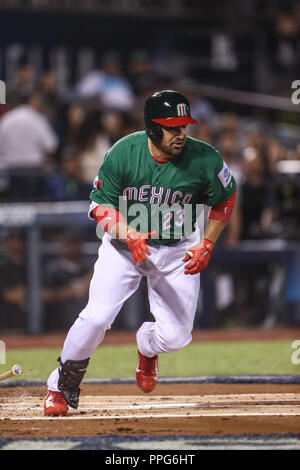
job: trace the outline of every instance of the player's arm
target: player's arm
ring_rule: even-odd
[[[211,208],[208,216],[208,220],[202,241],[187,251],[183,261],[184,262],[191,260],[190,263],[185,266],[185,274],[196,274],[204,270],[207,266],[216,243],[230,218],[235,203],[236,193],[236,189],[232,196],[225,201]]]
[[[123,160],[117,149],[113,148],[108,152],[100,169],[97,177],[94,182],[94,187],[91,193],[90,200],[91,198],[90,217],[94,218],[103,230],[116,238],[122,239],[128,246],[132,255],[133,263],[141,262],[146,259],[146,254],[150,255],[150,252],[145,242],[151,237],[152,233],[139,233],[127,224],[126,220],[117,208],[119,207],[120,187],[122,187],[122,179],[123,169],[122,164]]]
[[[99,205],[93,209],[93,217],[104,231],[116,238],[124,240],[130,250],[132,255],[133,263],[141,262],[146,259],[146,254],[151,255],[146,243],[156,232],[140,233],[128,225],[126,220],[123,216],[117,209],[100,205]]]
[[[117,203],[116,200],[112,200],[109,206],[98,203],[91,211],[90,216],[95,219],[98,225],[106,232],[110,234],[114,238],[122,239],[127,245],[132,255],[132,259],[134,264],[144,261],[146,259],[146,255],[151,255],[146,243],[149,238],[157,232],[142,233],[138,232],[128,225],[126,220],[122,214],[115,207]],[[101,183],[97,189],[97,190],[102,192],[102,180]]]

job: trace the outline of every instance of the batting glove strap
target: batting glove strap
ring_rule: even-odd
[[[185,266],[185,274],[196,274],[204,270],[207,266],[214,248],[215,244],[209,240],[204,238],[199,244],[193,247],[186,252],[185,258],[181,261],[186,262],[190,260],[190,263]]]

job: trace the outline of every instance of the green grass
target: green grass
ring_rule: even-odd
[[[167,376],[191,376],[237,374],[300,374],[300,365],[292,365],[291,356],[293,351],[291,347],[292,341],[273,341],[271,342],[226,342],[194,343],[178,352],[161,355],[159,361],[160,377]],[[126,346],[105,346],[99,347],[91,359],[85,378],[103,378],[134,377],[137,354],[135,345]],[[24,371],[22,376],[23,380],[40,379],[46,379],[57,364],[56,360],[60,353],[60,349],[27,349],[23,350],[8,350],[6,356],[6,365],[0,364],[0,373],[4,372],[15,363],[22,365]]]

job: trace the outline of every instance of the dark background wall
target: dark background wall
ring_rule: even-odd
[[[63,62],[67,63],[68,85],[72,84],[85,70],[91,57],[95,62],[106,50],[117,49],[122,55],[125,63],[135,49],[145,49],[156,63],[168,62],[173,58],[171,69],[174,74],[183,74],[190,71],[194,77],[203,82],[226,85],[243,89],[252,89],[256,87],[254,78],[257,70],[257,52],[262,46],[261,31],[249,25],[241,28],[237,25],[229,28],[212,17],[213,26],[204,18],[191,19],[169,18],[165,16],[153,18],[114,15],[53,12],[38,12],[22,10],[0,12],[0,77],[5,80],[11,80],[16,62],[29,59],[39,69],[63,67]]]

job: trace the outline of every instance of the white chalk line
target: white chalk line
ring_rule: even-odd
[[[80,404],[106,404],[111,403],[116,405],[134,401],[137,404],[142,404],[144,401],[148,405],[163,401],[166,403],[180,402],[181,400],[184,404],[189,398],[200,404],[207,403],[224,403],[233,401],[236,403],[247,402],[251,403],[264,402],[300,402],[300,394],[290,393],[277,394],[271,393],[267,393],[255,394],[250,394],[202,395],[193,395],[189,396],[185,395],[179,396],[159,396],[145,397],[132,395],[118,396],[93,396],[85,395],[80,398]],[[9,404],[20,405],[28,405],[31,399],[37,402],[42,402],[45,398],[34,396],[23,396],[19,397],[0,397],[0,406],[5,406]]]
[[[121,401],[116,401],[114,396],[84,396],[80,401],[80,406],[82,411],[104,411],[108,412],[118,410],[122,411],[131,410],[145,410],[185,408],[193,408],[205,405],[213,406],[224,405],[224,398],[228,404],[230,398],[234,398],[234,403],[230,402],[231,407],[244,405],[245,406],[254,406],[257,410],[253,412],[236,412],[235,410],[229,411],[210,413],[210,410],[193,412],[182,414],[154,414],[132,415],[108,415],[87,416],[47,417],[43,416],[21,417],[0,417],[0,420],[17,420],[28,421],[33,420],[66,419],[78,420],[99,419],[134,419],[175,417],[202,417],[213,416],[211,417],[232,416],[300,416],[299,406],[291,402],[299,401],[300,395],[296,394],[234,394],[230,395],[209,395],[193,397],[198,403],[179,402],[157,403],[161,399],[173,401],[176,397],[160,396],[150,397],[154,401],[150,403],[148,397],[132,396],[117,397]],[[11,411],[31,411],[23,407],[34,406],[39,414],[43,405],[43,398],[31,396],[29,397],[19,397],[28,401],[4,403],[0,403],[0,412]],[[262,404],[266,400],[271,401],[276,407],[278,411],[270,412],[265,412],[259,408],[266,405]],[[285,402],[286,401],[290,402],[289,406],[282,404],[276,405],[277,401]],[[188,396],[176,396],[177,400],[183,399],[186,400]],[[128,403],[128,400],[136,402],[133,406]],[[94,398],[98,399],[102,397],[102,401],[93,401]],[[283,411],[286,409],[290,409],[293,405],[293,411]],[[108,398],[114,404],[107,403]],[[248,403],[240,403],[246,399]],[[147,399],[148,403],[142,403]],[[8,401],[12,397],[7,397]],[[256,400],[261,401],[258,404]],[[35,399],[35,403],[31,402]]]
[[[140,409],[163,408],[169,408],[181,406],[184,407],[191,407],[207,405],[240,405],[250,405],[257,406],[266,404],[264,400],[257,401],[241,400],[236,400],[233,402],[229,400],[227,402],[217,400],[213,401],[199,401],[196,403],[162,403],[142,404],[138,403],[134,405],[126,405],[124,408],[124,402],[115,402],[114,406],[102,401],[80,401],[80,407],[84,407],[84,409],[91,409],[94,407],[108,409]],[[33,403],[25,402],[11,403],[13,402],[4,403],[0,403],[0,413],[2,409],[8,410],[21,409],[24,407],[32,406],[36,407],[43,406],[43,400]],[[295,406],[300,406],[300,399],[280,399],[276,400],[267,400],[266,403],[276,404],[285,402]],[[90,408],[86,405],[94,405]]]
[[[96,405],[94,406],[87,406],[81,403],[80,406],[81,411],[100,411],[104,410],[110,412],[108,411],[125,410],[148,410],[163,409],[186,408],[191,408],[200,407],[204,405],[200,403],[183,403],[161,404],[156,404],[146,405],[142,404],[138,405],[115,406],[108,405],[100,402],[98,403],[87,403],[90,405]],[[30,411],[30,408],[28,408],[28,404],[24,403],[21,407],[21,405],[13,407],[9,405],[5,406],[0,406],[0,413],[5,411]],[[254,404],[229,403],[227,407],[255,406],[257,408],[266,405],[256,403]],[[293,406],[293,408],[300,410],[300,405],[296,405],[290,402],[289,407]],[[43,407],[43,403],[35,405],[36,412]],[[220,404],[216,403],[209,403],[206,405],[213,407],[220,406]],[[276,405],[276,408],[287,408],[287,405]],[[31,411],[35,411],[32,408]]]
[[[173,396],[165,395],[153,395],[149,396],[133,395],[125,395],[121,396],[117,395],[84,395],[81,397],[81,401],[89,401],[94,399],[111,400],[117,402],[121,402],[129,400],[142,401],[155,401],[164,400],[177,401],[181,400],[185,401],[189,398],[200,400],[206,400],[210,399],[215,400],[229,400],[252,399],[267,400],[300,399],[300,393],[263,393],[231,394],[195,395],[177,395]],[[17,403],[20,399],[27,400],[43,400],[44,398],[40,396],[26,396],[22,395],[18,397],[4,396],[0,398],[0,402],[3,400],[9,400]]]
[[[118,415],[110,416],[94,416],[90,417],[78,416],[52,417],[26,417],[0,418],[0,420],[13,421],[33,421],[56,420],[110,420],[115,419],[119,420],[124,419],[142,419],[165,418],[179,418],[208,417],[233,417],[231,418],[240,417],[244,417],[255,416],[259,417],[272,416],[300,416],[300,413],[281,412],[279,413],[254,413],[237,413],[217,413],[209,414],[205,413],[175,414],[157,414],[153,415],[149,414],[143,415],[126,415],[122,416]]]
[[[120,410],[136,410],[143,409],[147,410],[181,408],[191,408],[205,406],[205,405],[212,406],[218,406],[222,405],[233,406],[254,406],[258,407],[264,405],[264,400],[254,402],[247,400],[246,402],[235,400],[233,404],[231,400],[225,403],[218,400],[212,401],[205,400],[200,400],[196,403],[185,402],[173,403],[155,403],[155,402],[146,404],[142,403],[135,403],[134,405],[124,402],[117,402],[113,405],[104,401],[82,400],[80,402],[80,408],[84,411],[95,411],[95,408],[100,411],[104,409],[105,411]],[[3,411],[29,411],[28,407],[33,405],[35,409],[43,407],[43,399],[37,399],[34,404],[31,402],[21,402],[15,403],[12,407],[12,403],[4,403],[0,404],[0,412]],[[298,399],[284,399],[286,400],[278,399],[272,401],[272,403],[281,409],[287,406],[282,404],[279,405],[275,402],[289,402],[289,405],[298,408],[300,404]]]
[[[107,405],[102,402],[88,403],[91,404],[100,405],[102,406],[97,406],[97,410],[101,410],[104,409],[109,411],[112,410],[123,410],[128,409],[132,410],[143,409],[149,409],[172,408],[187,408],[199,406],[199,404],[195,403],[180,403],[164,404],[142,405],[135,405],[117,406],[113,406]],[[4,410],[9,410],[24,409],[20,406],[12,407],[10,406],[3,406]],[[91,410],[95,411],[95,407],[88,407],[81,403],[79,407],[83,410]],[[26,405],[24,402],[23,406],[28,406],[28,402]],[[35,407],[42,406],[41,404]],[[0,409],[1,412],[1,406]]]

